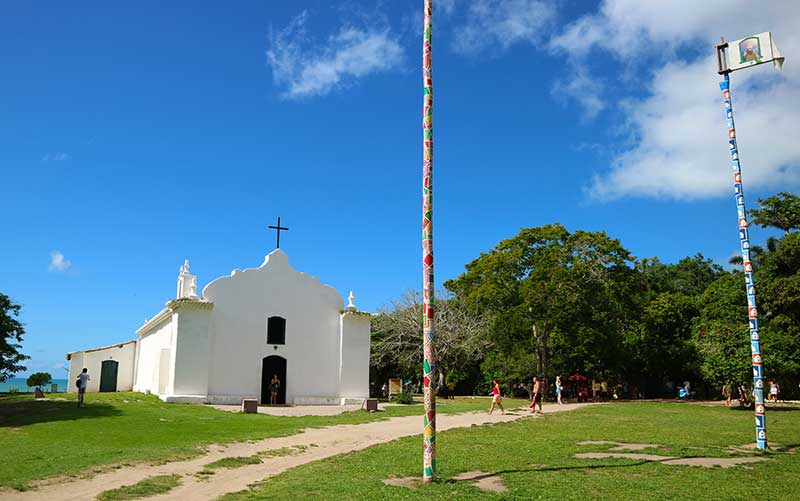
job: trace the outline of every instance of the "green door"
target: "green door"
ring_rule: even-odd
[[[117,384],[118,362],[111,360],[102,361],[100,381],[100,392],[117,392]]]

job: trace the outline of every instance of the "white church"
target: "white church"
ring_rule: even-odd
[[[342,296],[333,288],[323,284],[316,278],[292,269],[284,251],[277,249],[266,256],[260,267],[232,272],[209,283],[198,298],[196,291],[196,276],[190,274],[188,260],[180,269],[176,298],[167,302],[165,307],[140,327],[134,340],[100,348],[68,353],[70,392],[76,392],[75,381],[84,367],[91,377],[87,391],[133,391],[156,394],[165,402],[228,404],[240,404],[243,399],[257,399],[262,403],[270,403],[269,382],[277,374],[281,384],[277,402],[298,405],[360,403],[369,394],[370,315],[355,308],[351,291],[348,307],[344,307]]]

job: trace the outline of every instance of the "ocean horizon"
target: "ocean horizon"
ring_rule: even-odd
[[[21,393],[32,393],[35,389],[32,387],[28,387],[26,383],[27,378],[22,378],[15,377],[5,380],[7,381],[0,382],[0,393],[3,393],[15,390]],[[57,384],[57,392],[65,392],[67,389],[67,379],[52,379],[52,384]],[[50,391],[50,385],[45,385],[42,389],[46,392]]]

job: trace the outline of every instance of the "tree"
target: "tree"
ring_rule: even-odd
[[[382,380],[384,373],[394,371],[396,375],[414,378],[420,373],[422,362],[422,307],[421,296],[418,292],[408,291],[372,320],[371,365]],[[449,376],[451,381],[463,379],[465,371],[482,360],[491,343],[486,335],[487,319],[468,310],[458,298],[448,298],[446,293],[438,292],[435,307],[436,342],[435,347],[437,371],[445,378]]]
[[[761,208],[759,209],[752,209],[748,211],[752,217],[754,223],[764,227],[770,226],[783,230],[786,235],[793,229],[800,229],[800,197],[787,192],[781,192],[774,196],[757,200]]]
[[[19,352],[21,341],[25,331],[23,325],[16,317],[18,318],[21,307],[10,300],[8,296],[0,293],[0,383],[17,373],[26,370],[26,367],[19,363],[29,358]]]
[[[693,327],[693,340],[700,357],[700,372],[707,381],[717,385],[727,384],[737,386],[751,379],[751,363],[747,315],[747,303],[743,275],[738,271],[723,276],[711,284],[701,297],[700,315]]]
[[[635,271],[632,266],[634,259],[618,241],[601,232],[568,232],[561,224],[551,224],[542,227],[524,228],[515,236],[501,242],[493,249],[466,265],[466,271],[456,279],[446,282],[445,286],[477,311],[489,313],[492,318],[490,333],[498,352],[487,358],[483,369],[504,380],[525,381],[537,373],[546,377],[554,373],[576,370],[598,372],[618,369],[623,362],[621,337],[632,326],[628,301],[635,296]],[[535,354],[535,367],[530,362],[530,354]],[[516,368],[526,368],[528,374],[520,373]]]
[[[26,383],[28,387],[38,387],[40,390],[42,386],[52,383],[52,376],[48,373],[38,372],[40,373],[35,373],[28,377]]]

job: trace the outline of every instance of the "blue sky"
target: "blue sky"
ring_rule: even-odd
[[[21,304],[29,371],[46,370],[59,377],[66,352],[133,339],[135,329],[174,295],[178,268],[188,258],[201,286],[233,269],[258,266],[274,245],[274,233],[266,229],[279,216],[290,229],[281,242],[295,268],[317,276],[346,295],[352,288],[359,308],[373,311],[420,283],[421,70],[421,2],[299,1],[293,2],[139,2],[125,6],[103,2],[9,2],[0,7],[0,211],[6,216],[0,255],[0,290]],[[782,75],[765,66],[733,74],[733,94],[747,200],[798,188],[800,155],[794,143],[800,93],[794,56],[800,47],[798,7],[789,2],[720,22],[720,2],[678,2],[666,11],[632,1],[439,0],[434,13],[435,242],[437,284],[458,275],[466,263],[523,228],[559,221],[570,229],[605,230],[638,256],[673,261],[698,252],[723,263],[739,249],[727,153],[726,128],[711,47],[722,33],[732,39],[771,29],[788,61]],[[752,239],[762,242],[770,232],[755,228]],[[748,2],[724,2],[735,9],[752,9]]]

